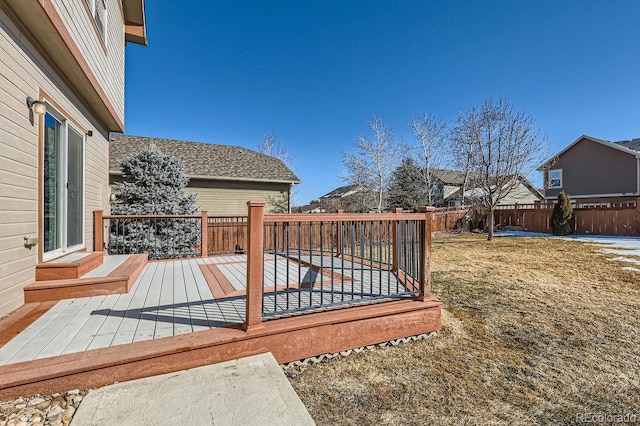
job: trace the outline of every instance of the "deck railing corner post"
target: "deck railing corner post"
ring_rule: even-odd
[[[420,255],[421,267],[420,282],[421,284],[418,299],[424,301],[430,296],[431,280],[431,255],[432,233],[432,228],[434,217],[435,208],[431,206],[421,207],[420,206],[419,211],[425,214],[424,225],[422,228],[421,248],[422,248]]]
[[[246,305],[246,308],[244,328],[247,332],[263,328],[262,320],[263,302],[263,283],[264,239],[264,201],[248,201],[247,232],[248,236],[247,243]]]
[[[93,225],[94,229],[94,246],[93,248],[95,252],[103,251],[103,239],[104,241],[103,232],[103,210],[94,210],[94,221]]]

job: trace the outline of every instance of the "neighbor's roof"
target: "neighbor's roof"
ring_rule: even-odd
[[[109,166],[110,174],[121,175],[121,162],[141,152],[146,146],[153,144],[165,154],[178,158],[183,162],[187,176],[191,178],[215,180],[291,183],[300,183],[298,177],[279,159],[244,148],[236,146],[223,145],[156,138],[125,135],[121,134],[111,134],[109,151],[110,155]]]
[[[328,193],[321,196],[320,198],[343,198],[350,195],[360,192],[366,188],[360,184],[351,184],[353,185],[348,185],[337,188]]]
[[[640,138],[613,142],[585,135],[582,135],[569,145],[557,154],[547,160],[536,169],[539,171],[544,171],[545,167],[572,147],[576,144],[584,139],[586,139],[635,156],[636,158],[640,158]]]
[[[464,172],[455,170],[437,169],[432,169],[431,173],[435,178],[439,180],[443,183],[447,185],[452,185],[457,186],[462,184],[464,180]]]

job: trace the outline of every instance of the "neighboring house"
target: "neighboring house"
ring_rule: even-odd
[[[48,261],[74,251],[93,248],[92,212],[96,209],[105,209],[108,204],[108,132],[122,132],[124,128],[124,63],[126,42],[146,44],[144,0],[1,0],[0,5],[0,138],[0,317],[23,304],[23,288],[35,280],[35,269],[38,263]]]
[[[451,170],[437,169],[431,172],[436,182],[435,189],[435,193],[436,205],[449,206],[460,205],[461,194],[464,177],[464,172]],[[504,198],[498,204],[531,204],[537,201],[543,200],[543,194],[537,189],[524,177],[520,175],[517,178],[519,182],[515,188]],[[467,185],[464,196],[466,203],[472,203],[480,194],[480,188],[474,188],[473,179],[468,179]]]
[[[375,194],[364,185],[354,184],[337,188],[319,198],[321,208],[330,213],[334,213],[338,210],[342,210],[345,212],[370,212],[376,210]]]
[[[306,205],[294,207],[292,210],[295,213],[324,213],[326,212],[324,208],[323,209],[318,201],[317,203],[313,203]]]
[[[622,201],[635,199],[640,196],[640,138],[615,142],[608,141],[584,135],[577,139],[559,153],[548,160],[537,169],[543,173],[545,189],[545,199],[550,200],[557,199],[559,192],[563,190],[573,199],[584,201]]]
[[[186,174],[190,180],[187,193],[197,193],[198,197],[196,202],[202,211],[207,211],[209,215],[247,215],[247,201],[256,200],[263,200],[267,202],[265,212],[290,212],[290,196],[292,186],[301,182],[296,175],[279,159],[241,147],[224,145],[117,134],[110,134],[110,151],[109,170],[111,184],[122,180],[121,164],[124,160],[137,154],[149,144],[153,144],[165,154],[178,158],[183,162]]]

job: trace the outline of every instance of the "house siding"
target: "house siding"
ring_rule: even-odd
[[[530,189],[526,185],[519,183],[516,187],[507,194],[507,196],[498,203],[503,205],[508,204],[532,204],[536,201],[541,201],[541,199],[532,193]]]
[[[55,8],[76,45],[87,62],[98,83],[103,89],[121,121],[124,122],[124,66],[124,23],[121,10],[117,0],[106,0],[107,14],[106,40],[103,41],[101,36],[95,29],[93,19],[87,9],[86,0],[51,0]]]
[[[551,170],[562,169],[562,189],[546,189],[545,199],[556,199],[560,191],[564,190],[570,197],[599,194],[623,194],[628,196],[635,195],[637,190],[637,161],[634,155],[604,145],[587,139],[583,139],[561,154],[555,163],[550,166]],[[546,171],[544,177],[546,183],[549,179]]]
[[[214,181],[192,180],[187,190],[188,193],[198,193],[197,204],[201,211],[207,211],[209,215],[247,215],[247,201],[261,200],[266,202],[265,211],[267,213],[275,212],[275,207],[271,201],[282,199],[286,200],[288,192],[288,184],[275,184],[248,182],[234,182]]]
[[[261,200],[266,202],[265,213],[276,212],[274,206],[269,200],[277,200],[287,196],[289,185],[280,183],[224,181],[199,179],[191,179],[185,193],[190,194],[197,194],[196,203],[199,211],[207,211],[209,216],[237,215],[247,215],[247,201]],[[111,188],[116,183],[122,180],[121,176],[112,175],[110,179]]]
[[[108,133],[89,112],[66,83],[66,79],[60,77],[43,56],[39,48],[31,44],[30,37],[14,24],[4,9],[0,8],[0,266],[0,317],[23,304],[23,288],[35,279],[35,267],[39,261],[40,243],[31,249],[24,247],[24,236],[29,235],[41,237],[38,233],[38,173],[39,130],[43,125],[43,120],[36,117],[33,125],[30,121],[29,110],[25,103],[27,95],[37,99],[41,93],[46,93],[45,99],[56,103],[68,119],[75,121],[79,126],[93,130],[93,137],[87,137],[85,145],[85,244],[88,249],[92,247],[91,211],[105,207],[108,179]]]

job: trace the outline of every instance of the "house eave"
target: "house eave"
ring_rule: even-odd
[[[146,18],[144,0],[123,0],[123,8],[125,19],[125,41],[147,46],[148,42],[146,30]]]

